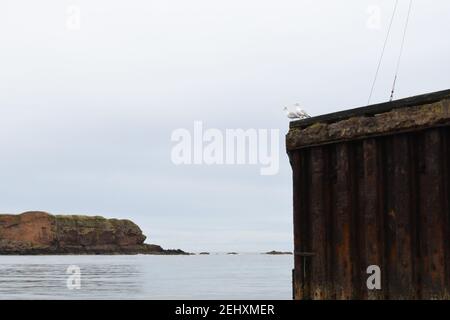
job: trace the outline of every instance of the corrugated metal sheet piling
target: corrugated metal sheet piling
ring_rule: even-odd
[[[293,297],[297,299],[450,299],[450,90],[439,92],[292,122],[286,138],[287,150],[293,171],[295,266],[293,273]],[[378,265],[381,270],[381,290],[369,289],[366,283],[369,275],[366,268],[371,265]]]

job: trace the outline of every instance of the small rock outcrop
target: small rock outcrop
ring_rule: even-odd
[[[266,252],[265,254],[270,255],[292,255],[292,252],[288,252],[278,251],[273,250],[273,251]]]
[[[0,214],[0,254],[15,254],[19,255],[30,254],[186,254],[181,250],[164,250],[161,246],[144,243],[146,237],[138,226],[130,220],[109,219],[99,216],[65,215],[54,215],[44,212],[26,212],[18,215]]]

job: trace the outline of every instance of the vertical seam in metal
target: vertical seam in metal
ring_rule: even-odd
[[[421,191],[422,193],[420,182],[421,177],[420,177],[424,159],[423,161],[422,157],[424,157],[423,150],[424,141],[423,132],[422,131],[420,135],[415,133],[415,152],[416,166],[415,170],[416,174],[416,206],[417,210],[416,214],[417,224],[417,248],[418,262],[417,266],[418,274],[418,280],[419,294],[418,299],[423,299],[424,295],[423,289],[423,274],[424,266],[422,250],[422,238],[423,232],[421,231],[422,227],[421,220],[422,220],[421,199]]]
[[[335,205],[330,206],[329,219],[330,223],[329,232],[329,240],[330,238],[329,247],[330,271],[331,281],[331,286],[330,290],[332,299],[336,299],[336,275],[335,271],[336,261],[334,248],[335,246],[335,225],[334,221],[335,217]],[[336,151],[337,153],[336,145],[334,144],[330,146],[329,159],[329,165],[328,163],[330,177],[329,178],[330,183],[329,190],[329,197],[330,203],[335,204],[334,186],[337,172],[336,169],[335,160],[337,156]]]
[[[449,245],[449,229],[448,225],[449,221],[449,210],[450,212],[449,200],[450,196],[449,191],[449,181],[448,162],[450,161],[448,151],[448,132],[447,128],[439,128],[439,133],[441,137],[441,151],[442,155],[439,166],[440,166],[442,171],[441,178],[442,187],[441,194],[442,208],[444,209],[442,213],[443,217],[442,218],[443,223],[442,223],[444,243],[444,271],[445,269],[444,281],[446,285],[445,288],[446,292],[444,294],[448,300],[449,288],[449,280],[450,282],[449,273],[449,267],[448,263],[449,259],[449,253],[448,249]]]
[[[380,202],[380,214],[381,222],[380,226],[382,226],[380,231],[381,235],[380,239],[382,244],[382,272],[384,299],[389,299],[389,283],[388,262],[388,228],[387,209],[388,211],[386,198],[387,184],[388,165],[387,156],[388,148],[389,137],[384,137],[380,146],[379,168],[381,172],[381,178],[380,185],[382,193],[380,193],[381,197]]]
[[[411,236],[411,246],[412,268],[414,281],[413,285],[414,291],[414,299],[419,299],[421,294],[420,277],[419,275],[420,269],[418,264],[420,255],[419,249],[420,247],[419,226],[420,222],[419,217],[419,205],[418,200],[419,196],[417,192],[418,181],[417,172],[417,150],[415,142],[417,141],[415,134],[409,134],[408,139],[409,165],[408,172],[410,177],[409,181],[410,197],[409,201],[411,213],[410,211],[411,228],[410,232]]]
[[[351,175],[350,193],[351,209],[351,242],[350,253],[353,258],[354,256],[354,262],[352,268],[352,285],[353,289],[352,291],[353,299],[357,299],[360,295],[361,291],[361,270],[360,247],[359,238],[360,240],[359,229],[359,220],[358,191],[359,184],[358,181],[359,177],[358,154],[359,142],[353,142],[350,149],[351,151],[349,155],[350,159],[350,169],[349,171]]]
[[[302,160],[303,168],[303,173],[302,178],[303,188],[300,189],[303,191],[303,202],[302,200],[303,208],[303,214],[302,212],[303,221],[301,229],[301,247],[303,252],[311,252],[310,248],[311,246],[311,240],[310,236],[311,224],[309,196],[310,192],[309,188],[310,182],[310,163],[311,153],[309,149],[304,152]],[[311,299],[311,288],[310,265],[308,262],[309,257],[303,256],[302,259],[302,264],[303,270],[301,270],[302,274],[303,282],[302,280],[304,299],[309,300]]]
[[[324,169],[323,178],[327,179],[323,183],[323,189],[324,213],[324,217],[325,231],[324,229],[325,237],[325,258],[326,264],[325,268],[326,280],[327,284],[325,289],[326,293],[325,295],[326,299],[331,299],[330,295],[332,291],[330,285],[332,282],[332,267],[330,264],[330,252],[331,240],[329,231],[331,228],[332,222],[331,224],[330,216],[331,206],[329,176],[330,178],[330,161],[329,163],[330,155],[330,146],[323,146],[323,151],[322,155],[323,159],[323,171]]]

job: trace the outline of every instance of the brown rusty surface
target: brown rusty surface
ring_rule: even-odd
[[[305,218],[307,210],[305,198],[305,193],[307,192],[301,191],[307,189],[303,174],[305,171],[299,169],[307,167],[301,154],[297,153],[292,155],[291,159],[291,163],[293,170],[293,178],[294,184],[293,199],[294,215],[293,220],[294,230],[294,258],[295,268],[293,272],[293,291],[294,298],[301,299],[306,299],[309,297],[309,293],[305,287],[304,275],[305,271],[304,258],[297,253],[304,252],[305,250],[304,246],[306,242],[305,237],[306,235],[308,222],[302,218],[302,214],[305,213]]]
[[[449,236],[443,234],[444,228],[445,204],[444,193],[444,185],[449,183],[443,179],[442,152],[443,148],[442,144],[443,138],[438,129],[426,131],[422,137],[423,145],[423,151],[420,163],[419,184],[420,234],[422,265],[421,272],[423,289],[422,294],[424,299],[437,299],[442,298],[447,295],[447,291],[445,287],[445,254],[444,239]]]
[[[412,247],[413,235],[410,231],[412,228],[412,210],[410,200],[413,196],[410,186],[410,180],[414,173],[410,169],[410,164],[409,159],[414,155],[410,153],[409,146],[409,140],[407,136],[403,135],[398,135],[387,139],[385,145],[386,173],[385,206],[384,204],[386,228],[385,228],[387,263],[385,276],[388,296],[394,296],[398,298],[407,299],[415,298],[412,285],[415,281],[413,269],[413,254]]]
[[[325,299],[330,298],[328,286],[329,280],[327,270],[328,265],[327,256],[327,244],[329,240],[326,233],[327,229],[327,222],[326,207],[325,194],[327,181],[326,180],[326,158],[323,148],[312,148],[308,161],[311,172],[309,199],[311,219],[310,223],[311,233],[311,251],[315,254],[311,259],[311,268],[315,271],[310,275],[311,283],[311,288],[315,288],[311,293],[312,299]]]
[[[286,137],[286,145],[288,150],[293,150],[310,146],[315,145],[327,144],[333,142],[344,141],[396,133],[433,127],[439,125],[446,125],[450,124],[450,100],[447,96],[445,99],[432,103],[410,107],[399,108],[377,114],[368,116],[363,114],[334,122],[317,122],[305,127],[291,127]]]
[[[289,151],[294,177],[294,231],[295,245],[294,298],[299,299],[448,299],[450,288],[450,254],[449,250],[450,232],[448,225],[450,212],[450,125],[415,131],[309,147]],[[367,277],[366,270],[369,265],[377,265],[381,267],[382,290],[368,290],[366,283]],[[308,257],[300,253],[311,253]]]
[[[332,242],[334,246],[334,258],[335,264],[334,268],[335,274],[335,280],[334,278],[336,299],[351,299],[353,296],[353,292],[356,288],[352,282],[352,277],[354,265],[352,263],[352,248],[356,247],[356,243],[352,243],[352,203],[351,201],[353,193],[352,184],[352,173],[350,165],[351,161],[351,150],[349,144],[338,144],[336,147],[336,163],[335,167],[336,177],[336,181],[333,186],[334,213],[333,218],[335,229],[334,229]]]
[[[360,248],[361,252],[361,257],[360,262],[362,266],[375,265],[383,266],[383,243],[384,239],[382,231],[383,219],[383,209],[381,205],[383,201],[382,185],[383,179],[379,164],[381,161],[381,150],[375,139],[368,139],[363,142],[361,146],[363,157],[361,165],[363,174],[360,178],[359,187],[360,191],[358,201],[360,205],[360,234],[361,244]],[[383,293],[378,290],[367,290],[366,283],[362,280],[360,284],[361,294],[361,298],[366,299],[380,299],[384,297]],[[359,272],[364,276],[366,276],[364,268],[360,268]]]

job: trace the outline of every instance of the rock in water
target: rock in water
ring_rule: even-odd
[[[130,220],[108,219],[98,216],[66,215],[54,215],[44,212],[26,212],[18,215],[0,214],[0,254],[184,254],[182,250],[165,250],[159,246],[144,243],[146,237],[138,226]]]
[[[278,251],[273,250],[268,252],[264,253],[266,254],[269,255],[292,255],[292,252],[288,252]]]

